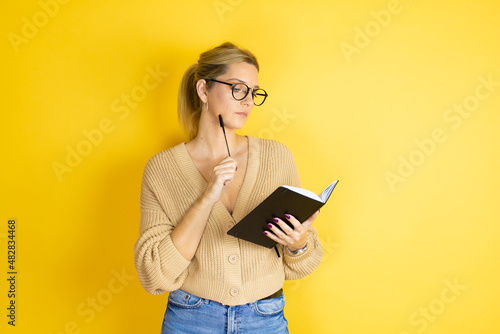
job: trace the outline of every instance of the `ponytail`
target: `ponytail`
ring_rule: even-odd
[[[196,136],[201,115],[201,101],[197,94],[196,84],[197,80],[195,80],[196,76],[196,70],[199,64],[195,64],[190,66],[184,74],[181,81],[178,98],[178,117],[183,127],[188,133],[190,139],[192,139]]]

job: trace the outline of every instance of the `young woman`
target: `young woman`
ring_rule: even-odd
[[[278,187],[284,185],[300,187],[299,175],[291,152],[282,144],[275,141],[237,135],[234,131],[243,127],[255,106],[260,106],[267,99],[267,93],[259,87],[258,78],[259,65],[253,54],[230,43],[225,43],[201,54],[198,63],[188,68],[181,82],[178,103],[179,118],[189,134],[191,140],[154,155],[148,162],[143,173],[140,202],[141,216],[139,237],[135,245],[135,264],[141,284],[149,293],[156,295],[170,291],[161,333],[288,333],[287,322],[283,314],[284,298],[282,291],[284,280],[293,280],[308,276],[319,264],[322,257],[322,249],[312,224],[318,212],[301,225],[293,216],[286,215],[293,228],[276,217],[265,234],[278,243],[279,258],[276,251],[241,240],[226,233]],[[219,114],[223,118],[227,140],[227,146],[219,121]]]

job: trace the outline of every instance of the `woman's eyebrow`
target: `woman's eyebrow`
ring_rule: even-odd
[[[235,80],[240,82],[243,83],[247,84],[245,81],[237,78],[230,78],[225,80]],[[259,85],[255,85],[254,88],[257,89],[259,88]]]

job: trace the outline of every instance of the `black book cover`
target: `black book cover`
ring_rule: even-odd
[[[327,192],[326,197],[321,201],[308,197],[282,186],[278,188],[261,203],[231,229],[226,233],[228,234],[247,241],[269,248],[274,246],[277,243],[262,233],[268,229],[267,223],[273,223],[273,218],[278,217],[288,224],[293,227],[285,217],[285,212],[293,216],[302,223],[306,220],[325,204],[338,181],[334,181],[323,193]]]

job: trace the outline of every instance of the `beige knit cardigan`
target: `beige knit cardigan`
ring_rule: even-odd
[[[245,177],[232,215],[227,210],[220,200],[215,203],[210,214],[205,230],[195,255],[191,261],[186,260],[173,245],[170,234],[187,211],[205,190],[207,183],[194,164],[189,155],[184,143],[155,155],[146,164],[142,179],[140,203],[141,215],[139,237],[135,244],[135,266],[141,283],[147,292],[154,295],[181,289],[200,297],[216,301],[226,305],[239,305],[252,302],[274,293],[282,287],[285,280],[293,280],[308,276],[319,264],[322,257],[322,249],[313,226],[308,231],[308,246],[306,251],[296,256],[289,255],[282,246],[278,244],[279,258],[274,248],[270,249],[241,240],[227,234],[228,230],[244,217],[278,187],[284,185],[300,187],[300,180],[292,154],[286,146],[275,141],[248,136],[248,159]]]

